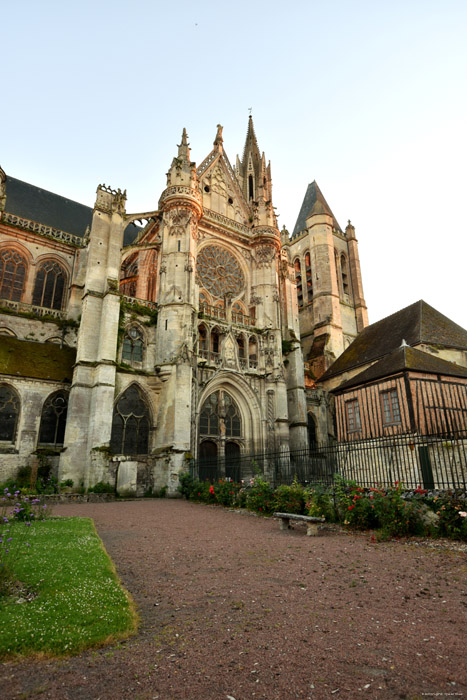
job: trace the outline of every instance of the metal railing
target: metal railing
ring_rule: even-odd
[[[462,433],[426,436],[410,434],[379,438],[357,442],[315,446],[301,450],[248,454],[237,457],[225,457],[207,460],[193,460],[190,467],[192,475],[201,480],[215,481],[222,478],[230,478],[235,481],[247,480],[259,474],[274,485],[289,484],[295,479],[302,484],[316,484],[331,485],[336,474],[347,480],[352,480],[365,487],[388,486],[400,481],[408,489],[422,488],[430,490],[467,489],[467,432]]]

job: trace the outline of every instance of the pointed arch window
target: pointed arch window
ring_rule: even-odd
[[[311,257],[309,252],[305,252],[305,264],[306,286],[306,293],[307,303],[310,303],[313,299],[312,271],[311,270]]]
[[[256,369],[258,364],[257,339],[253,336],[249,338],[248,352],[248,356],[249,366],[252,369]]]
[[[301,309],[303,306],[303,295],[302,280],[300,260],[297,258],[294,263],[295,277],[297,292],[298,305]]]
[[[243,335],[237,336],[237,340],[238,352],[240,360],[244,360],[246,355],[245,350],[245,341]]]
[[[16,391],[8,385],[2,384],[0,387],[0,441],[13,443],[15,441],[20,410],[20,400]]]
[[[33,304],[41,307],[60,310],[62,307],[65,285],[65,273],[63,268],[56,262],[51,259],[40,264],[36,274],[32,302]]]
[[[12,301],[20,301],[21,299],[24,287],[27,267],[26,261],[24,257],[14,250],[5,250],[0,253],[0,297]]]
[[[122,360],[131,363],[136,362],[141,363],[143,360],[143,347],[144,343],[143,334],[137,327],[130,327],[127,331],[123,340],[122,355]]]
[[[63,447],[66,424],[68,401],[68,396],[66,392],[60,391],[49,396],[44,403],[42,411],[39,435],[39,444],[42,445],[46,444],[55,447]]]
[[[135,455],[148,453],[149,445],[149,438],[150,416],[148,407],[142,391],[134,383],[119,398],[114,408],[110,446],[111,451],[115,454]]]
[[[200,436],[218,436],[225,431],[225,437],[241,437],[242,431],[242,424],[240,412],[234,399],[226,391],[220,390],[211,394],[205,401],[200,412],[199,427]],[[223,422],[224,431],[220,430]]]
[[[127,257],[121,266],[120,283],[120,292],[125,295],[133,297],[136,297],[138,272],[139,270],[139,256],[137,252]]]
[[[345,255],[342,254],[340,258],[341,275],[342,283],[342,288],[343,294],[348,295],[349,293],[349,281],[347,261]]]
[[[254,198],[254,185],[253,176],[249,174],[248,179],[248,196],[249,200],[253,200]]]

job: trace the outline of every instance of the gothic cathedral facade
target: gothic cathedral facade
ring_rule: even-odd
[[[61,480],[71,479],[76,487],[87,488],[100,481],[116,483],[121,491],[140,494],[149,488],[177,492],[178,474],[187,467],[187,458],[219,459],[222,464],[240,456],[305,448],[313,434],[333,431],[314,382],[367,323],[355,232],[351,224],[342,232],[315,182],[309,187],[292,237],[279,231],[272,201],[271,168],[259,150],[251,116],[243,154],[233,169],[224,150],[222,127],[218,127],[212,151],[198,167],[192,162],[185,129],[156,210],[127,214],[126,193],[99,185],[93,210],[13,179],[0,171],[0,482],[47,451]]]

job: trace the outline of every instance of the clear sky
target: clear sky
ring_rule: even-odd
[[[309,181],[316,180],[342,228],[350,217],[357,231],[365,295],[371,323],[422,298],[463,327],[467,327],[466,273],[467,49],[467,0],[335,0],[219,2],[208,1],[167,3],[155,0],[66,0],[17,0],[2,7],[2,50],[0,138],[0,163],[7,174],[92,206],[99,182],[128,191],[127,211],[155,210],[183,127],[187,127],[193,159],[199,164],[211,150],[218,122],[224,126],[224,147],[232,164],[243,149],[250,107],[260,148],[271,162],[274,200],[280,223],[292,231]]]

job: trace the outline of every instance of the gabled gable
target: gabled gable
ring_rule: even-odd
[[[198,168],[197,172],[200,183],[200,188],[203,198],[203,207],[216,212],[243,224],[247,225],[251,216],[251,210],[245,200],[237,179],[227,156],[222,147],[216,146]]]
[[[400,347],[403,339],[408,345],[413,346],[424,344],[446,348],[467,349],[467,331],[449,319],[422,300],[421,300],[365,328],[324,374],[319,381],[323,382],[344,373],[353,372],[360,367],[373,363]]]

